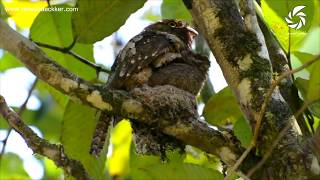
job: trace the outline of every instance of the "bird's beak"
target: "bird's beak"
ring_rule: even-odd
[[[198,32],[194,29],[190,27],[187,27],[188,33],[192,40],[198,35]]]

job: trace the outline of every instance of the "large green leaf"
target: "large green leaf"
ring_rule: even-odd
[[[174,153],[168,156],[168,162],[166,163],[161,162],[159,157],[154,156],[138,155],[132,152],[131,159],[131,178],[135,180],[136,179],[160,179],[187,179],[185,180],[192,179],[212,179],[216,180],[223,179],[223,175],[219,171],[203,167],[195,164],[183,163],[183,159],[181,157],[178,153]]]
[[[219,126],[224,125],[231,123],[233,123],[237,120],[242,117],[242,114],[236,101],[234,96],[229,87],[227,87],[215,94],[210,98],[203,111],[203,114],[207,122],[211,123],[210,124]]]
[[[30,32],[30,36],[32,40],[38,41],[49,44],[55,46],[61,47],[65,47],[69,46],[72,42],[73,41],[71,25],[71,13],[66,12],[60,13],[62,12],[52,11],[41,11],[34,21],[31,27]],[[66,8],[69,6],[54,6],[59,8],[61,7]]]
[[[189,12],[186,8],[182,0],[163,0],[161,7],[161,14],[163,18],[168,19],[179,19],[191,22],[192,18],[190,13]]]
[[[306,7],[300,11],[306,14],[306,21],[305,26],[299,29],[290,29],[290,37],[291,35],[290,44],[291,50],[297,50],[300,45],[302,40],[304,39],[313,23],[313,18],[317,12],[315,10],[314,0],[280,0],[282,1],[276,0],[262,0],[261,3],[264,18],[268,25],[273,31],[283,47],[288,51],[289,43],[289,28],[287,23],[284,18],[287,17],[290,11],[292,11],[295,7],[303,5]],[[295,23],[299,22],[300,18],[296,15],[290,19]]]
[[[87,106],[73,103],[72,101],[69,101],[64,114],[62,130],[61,137],[61,141],[67,154],[73,158],[81,161],[85,167],[89,174],[94,179],[103,179],[104,175],[104,168],[105,164],[106,156],[104,152],[102,152],[99,158],[97,158],[89,154],[89,151],[93,133],[96,123],[97,117],[96,110]]]
[[[74,13],[72,17],[73,27],[73,31],[74,37],[77,37],[77,42],[88,43],[93,43],[97,41],[101,40],[105,37],[110,35],[121,27],[125,22],[129,15],[137,10],[142,7],[146,0],[98,0],[94,1],[90,0],[77,0],[77,6],[79,9],[79,11]]]
[[[71,16],[71,12],[63,12],[53,11],[49,12],[43,11],[37,17],[31,27],[30,32],[30,36],[32,40],[60,47],[68,47],[72,43],[73,39],[72,35]],[[88,80],[95,78],[95,70],[88,66],[82,63],[77,59],[67,54],[62,53],[57,51],[44,48],[44,50],[48,56],[74,73]],[[94,62],[93,55],[93,45],[76,44],[71,50],[90,61]],[[65,6],[56,6],[59,7],[67,7]]]

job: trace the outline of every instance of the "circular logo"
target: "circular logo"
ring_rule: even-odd
[[[292,11],[289,12],[287,17],[285,17],[285,21],[287,22],[288,26],[289,27],[295,29],[299,29],[303,26],[304,26],[306,22],[305,18],[306,16],[307,15],[303,12],[300,11],[307,6],[298,6],[294,7]],[[298,17],[299,19],[299,21],[298,22],[294,22],[293,19],[293,17]]]

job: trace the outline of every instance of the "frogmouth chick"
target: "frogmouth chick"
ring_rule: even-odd
[[[131,39],[119,53],[111,69],[112,71],[107,83],[108,88],[115,89],[119,89],[129,91],[134,88],[146,85],[153,87],[163,85],[171,85],[186,91],[196,96],[200,90],[206,78],[208,69],[210,64],[208,58],[194,52],[191,47],[193,39],[197,36],[197,32],[182,21],[172,20],[162,20],[146,27],[142,32]],[[98,155],[103,147],[105,138],[111,119],[120,119],[114,117],[106,112],[103,112],[97,126],[92,143],[90,153]],[[138,135],[139,128],[133,122],[133,128]],[[155,151],[158,151],[158,145]],[[148,146],[148,144],[142,146]]]

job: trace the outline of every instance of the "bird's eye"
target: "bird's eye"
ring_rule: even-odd
[[[172,27],[177,27],[177,24],[174,22],[169,22],[168,25]]]

